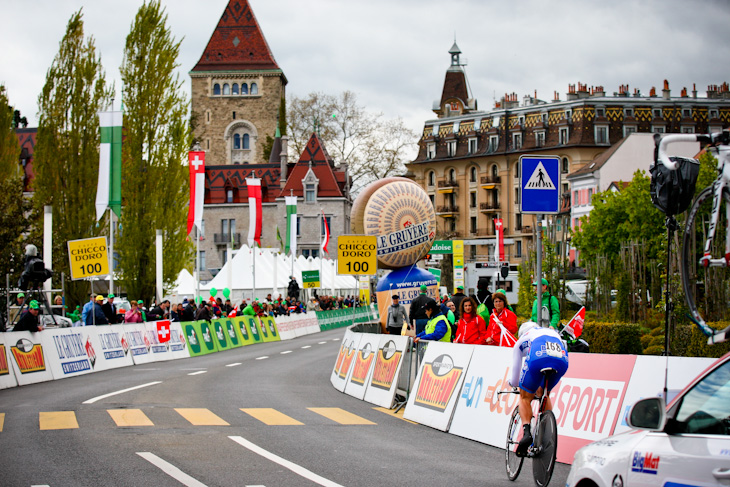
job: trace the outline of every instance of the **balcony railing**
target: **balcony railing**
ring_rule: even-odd
[[[240,239],[241,233],[235,233],[232,234],[228,233],[215,233],[214,236],[214,243],[220,245],[224,245],[231,241],[236,246],[240,245],[241,237]]]
[[[449,205],[445,205],[443,206],[438,206],[436,209],[436,213],[441,214],[445,214],[458,213],[459,211],[459,207],[457,206]]]
[[[495,236],[495,232],[494,229],[488,228],[478,228],[476,234],[478,236]]]
[[[483,202],[484,203],[480,203],[480,210],[483,212],[487,212],[496,211],[500,209],[500,205],[499,204]]]
[[[525,234],[531,234],[532,232],[531,226],[523,226],[521,230],[522,233]]]
[[[491,185],[500,184],[501,182],[501,177],[499,176],[495,177],[491,176],[482,176],[481,179],[481,184],[484,185]]]
[[[439,189],[440,188],[458,188],[459,185],[457,181],[453,180],[446,180],[444,181],[438,181],[437,185]]]

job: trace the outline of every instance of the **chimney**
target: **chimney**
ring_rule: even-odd
[[[697,94],[696,85],[694,82],[693,85],[692,98],[696,99],[697,98]]]
[[[284,134],[281,138],[280,168],[280,186],[283,190],[286,184],[287,175],[288,149],[288,136]]]
[[[668,100],[670,99],[670,92],[668,80],[665,79],[664,82],[663,90],[662,91],[662,95],[663,99]]]

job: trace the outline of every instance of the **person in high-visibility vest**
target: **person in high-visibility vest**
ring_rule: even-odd
[[[414,342],[418,343],[421,339],[426,340],[450,342],[451,340],[451,332],[449,323],[446,317],[441,311],[439,304],[432,300],[426,304],[425,310],[429,320],[426,325],[424,331],[420,333],[414,338]]]

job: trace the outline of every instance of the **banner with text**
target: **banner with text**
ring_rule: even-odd
[[[47,364],[43,346],[41,342],[41,336],[42,332],[33,333],[25,331],[7,332],[4,335],[6,346],[9,347],[11,366],[14,371],[18,385],[25,385],[53,380],[53,374]]]
[[[370,377],[364,400],[370,403],[387,408],[392,408],[397,387],[397,380],[404,360],[405,352],[408,342],[408,337],[389,335],[375,335],[379,337],[379,341],[372,373]]]
[[[97,352],[98,362],[94,370],[105,370],[134,365],[123,328],[125,325],[112,325],[110,326],[100,326],[96,328],[99,345]]]
[[[151,343],[147,335],[147,328],[145,323],[127,323],[129,324],[120,325],[124,331],[131,355],[135,365],[146,364],[152,362],[153,358],[151,352]]]
[[[359,343],[364,333],[356,333],[348,329],[345,333],[337,358],[336,362],[331,375],[331,382],[336,389],[343,393],[346,385],[346,380],[348,376],[356,355]]]
[[[347,394],[362,400],[365,396],[368,383],[371,377],[380,339],[380,335],[376,334],[366,333],[362,337],[358,345],[357,352],[354,363],[347,378],[344,392]]]
[[[6,333],[0,333],[0,389],[15,387],[18,385],[16,377],[11,365],[10,348],[7,344],[6,337]]]
[[[82,375],[93,372],[97,361],[96,351],[98,347],[92,342],[91,335],[96,335],[96,327],[89,327],[59,328],[53,329],[49,328],[44,330],[40,333],[41,340],[46,356],[46,360],[55,380],[68,377]]]

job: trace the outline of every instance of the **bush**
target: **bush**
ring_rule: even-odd
[[[695,357],[704,357],[719,358],[730,351],[730,342],[726,342],[718,344],[707,345],[707,337],[694,325],[684,325],[691,329],[689,341],[685,351],[686,356]],[[707,323],[708,325],[717,330],[723,329],[729,325],[730,323],[726,322]],[[671,347],[674,351],[674,346]]]
[[[637,324],[622,324],[602,322],[587,322],[581,338],[585,339],[590,345],[590,352],[595,353],[624,354],[630,354],[641,355],[643,349],[641,339],[641,327]]]

